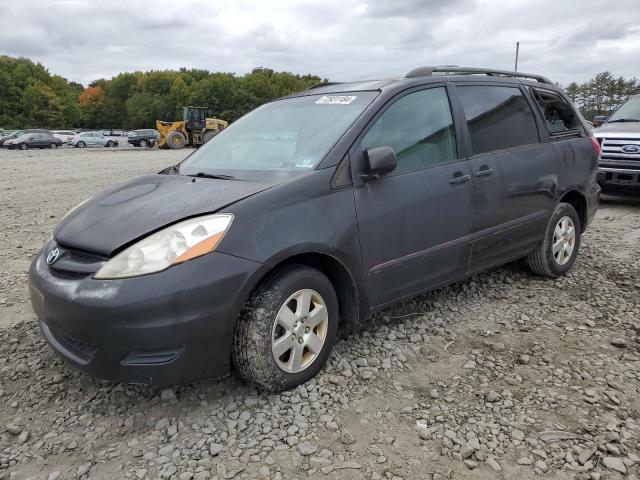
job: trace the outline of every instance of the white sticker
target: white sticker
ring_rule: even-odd
[[[336,95],[327,95],[320,98],[314,103],[319,104],[339,104],[343,105],[352,103],[358,96]]]
[[[297,163],[295,165],[296,168],[312,168],[315,162],[316,161],[312,158],[305,158],[303,159]]]

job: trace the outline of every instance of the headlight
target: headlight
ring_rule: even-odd
[[[233,220],[233,214],[214,214],[194,218],[177,223],[155,233],[141,240],[124,250],[106,263],[95,275],[95,279],[112,279],[138,276],[158,272],[213,251],[221,241]]]

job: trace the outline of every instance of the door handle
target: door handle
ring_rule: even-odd
[[[471,175],[463,175],[462,172],[455,172],[453,176],[449,181],[450,184],[457,184],[466,182],[470,180],[471,179]]]
[[[494,169],[486,166],[481,166],[479,170],[475,174],[476,177],[482,177],[490,175],[494,172]]]

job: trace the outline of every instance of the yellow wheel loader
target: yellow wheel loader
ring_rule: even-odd
[[[156,120],[156,128],[159,132],[158,147],[166,149],[181,149],[187,144],[193,147],[197,147],[207,142],[222,130],[228,126],[228,122],[219,119],[211,118],[206,118],[207,109],[203,107],[188,106],[183,108],[183,120],[171,122]]]

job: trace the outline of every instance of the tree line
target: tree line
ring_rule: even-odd
[[[101,79],[91,82],[87,87],[51,73],[39,63],[35,63],[28,59],[0,56],[0,127],[7,129],[36,127],[53,128],[124,129],[153,128],[156,119],[175,120],[181,118],[181,106],[192,105],[207,107],[213,116],[229,121],[233,121],[264,102],[305,89],[324,80],[314,75],[300,75],[287,72],[276,72],[267,68],[257,68],[247,74],[239,76],[232,73],[216,72],[200,69],[188,69],[122,73],[110,79]],[[640,81],[636,79],[615,78],[610,72],[601,72],[589,81],[580,84],[573,82],[566,87],[566,93],[580,108],[584,116],[589,119],[596,115],[608,115],[632,95],[640,92]]]
[[[28,59],[0,56],[0,127],[8,129],[41,127],[46,128],[130,129],[155,127],[155,119],[176,120],[181,118],[181,107],[191,105],[207,107],[213,116],[232,122],[259,105],[273,99],[303,90],[322,81],[320,77],[312,75],[300,75],[287,72],[277,72],[267,68],[257,68],[247,74],[239,76],[232,73],[214,72],[201,69],[188,69],[122,73],[110,79],[99,79],[90,83],[86,88],[79,84],[49,73],[43,66]]]
[[[583,83],[572,82],[565,88],[565,92],[570,99],[580,108],[585,118],[590,119],[597,115],[609,115],[620,106],[631,96],[640,93],[640,82],[637,78],[627,79],[621,77],[615,78],[609,71],[598,74],[593,78]]]

